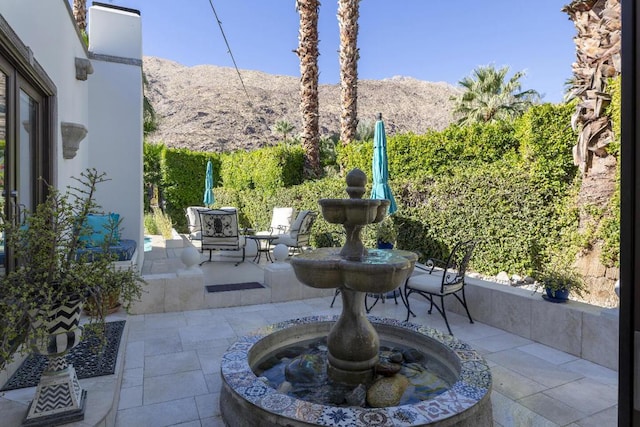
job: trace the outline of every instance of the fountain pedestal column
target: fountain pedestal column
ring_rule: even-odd
[[[341,287],[340,292],[342,298],[343,310],[338,320],[327,337],[328,347],[328,360],[327,373],[332,380],[353,385],[370,382],[373,378],[374,368],[378,361],[379,338],[375,329],[367,318],[364,304],[366,293],[354,291]]]

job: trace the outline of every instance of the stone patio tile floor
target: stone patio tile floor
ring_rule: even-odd
[[[330,308],[331,296],[283,303],[252,305],[170,313],[139,315],[114,314],[113,319],[127,318],[126,352],[120,363],[124,363],[115,423],[116,427],[207,426],[223,426],[218,403],[221,383],[220,360],[227,347],[239,337],[256,328],[287,318],[341,313],[340,299]],[[617,425],[617,372],[493,327],[479,323],[470,324],[466,317],[448,313],[453,333],[459,338],[469,343],[485,357],[492,369],[493,381],[492,401],[495,426],[592,426],[605,427]],[[33,387],[0,394],[1,425],[8,427],[19,426],[35,391]],[[111,424],[91,418],[97,407],[110,403],[106,397],[102,403],[102,387],[108,388],[109,378],[81,379],[82,386],[89,391],[85,421],[68,425],[80,427]],[[428,316],[426,303],[419,299],[412,300],[412,307],[418,316],[409,321],[445,330],[444,322],[438,312]],[[402,303],[388,300],[375,306],[371,315],[405,320],[406,311]],[[211,275],[215,275],[216,266],[206,263],[202,268],[211,269]],[[244,275],[241,264],[236,270],[239,275]]]

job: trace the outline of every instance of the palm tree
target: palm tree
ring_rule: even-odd
[[[79,29],[82,33],[86,33],[86,13],[87,15],[86,6],[86,0],[73,0],[73,15]]]
[[[357,127],[357,62],[359,58],[359,52],[357,45],[359,6],[360,0],[339,0],[337,13],[340,32],[340,69],[341,91],[341,140],[343,144],[347,144],[355,140]]]
[[[319,0],[296,0],[296,8],[300,15],[299,44],[298,48],[295,52],[300,59],[300,69],[301,73],[300,86],[300,108],[303,126],[302,135],[302,145],[305,153],[304,166],[304,173],[307,178],[319,177],[321,173],[320,161],[319,112],[318,85],[319,76],[318,63],[319,52],[318,47],[318,11],[320,4]]]
[[[273,130],[278,133],[283,135],[283,141],[286,142],[288,136],[295,128],[293,125],[285,120],[282,120],[275,123]]]
[[[522,92],[520,79],[526,75],[524,71],[516,72],[507,82],[505,79],[510,67],[496,69],[493,65],[479,67],[473,71],[472,76],[463,78],[459,83],[466,91],[458,98],[451,98],[456,102],[453,113],[459,116],[458,123],[464,125],[480,122],[490,122],[496,120],[512,119],[521,115],[530,107],[539,101],[541,97],[537,91],[530,89]]]

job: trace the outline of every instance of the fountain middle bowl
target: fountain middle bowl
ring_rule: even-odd
[[[390,201],[385,199],[320,199],[318,202],[322,210],[322,215],[327,222],[335,224],[354,225],[366,225],[380,222],[385,217]]]
[[[330,288],[343,287],[354,291],[374,293],[383,293],[395,289],[403,283],[411,273],[417,257],[414,253],[405,251],[369,249],[364,257],[360,260],[354,261],[345,259],[340,256],[340,248],[319,248],[310,252],[304,253],[291,258],[290,262],[299,281],[310,287],[319,288]]]

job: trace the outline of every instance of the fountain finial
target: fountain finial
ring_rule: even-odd
[[[366,189],[365,188],[367,180],[366,174],[361,170],[356,168],[347,173],[346,180],[347,186],[346,190],[348,194],[351,199],[360,199],[364,194]]]

